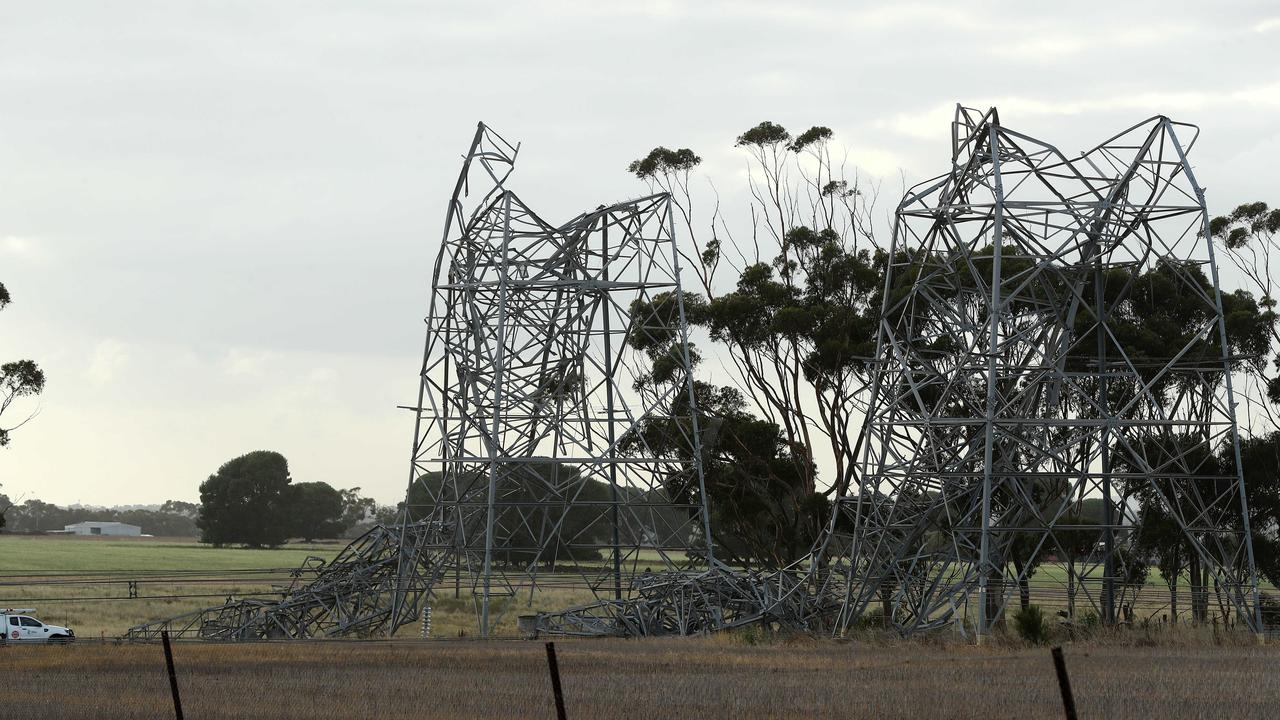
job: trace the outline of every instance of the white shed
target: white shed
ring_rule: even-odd
[[[64,526],[64,533],[90,536],[141,536],[141,527],[120,522],[106,521],[84,521]]]

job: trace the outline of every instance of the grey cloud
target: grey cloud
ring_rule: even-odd
[[[246,2],[209,4],[67,2],[9,6],[0,25],[0,236],[30,239],[41,259],[0,250],[0,274],[16,301],[0,318],[0,354],[49,358],[53,368],[44,412],[0,459],[6,490],[38,488],[49,500],[142,501],[194,495],[194,483],[220,461],[169,426],[179,410],[162,405],[174,385],[218,453],[284,443],[309,476],[339,483],[352,469],[332,448],[332,432],[344,427],[352,453],[379,453],[377,477],[353,481],[394,500],[410,428],[393,405],[412,397],[432,260],[460,152],[479,118],[524,144],[515,187],[551,219],[643,190],[622,168],[656,144],[688,145],[705,157],[727,213],[744,214],[734,135],[765,118],[796,128],[823,124],[889,174],[885,194],[899,182],[888,163],[901,162],[908,182],[942,171],[946,159],[947,105],[1004,98],[1047,111],[1006,114],[1005,121],[1076,150],[1157,110],[1111,99],[1199,94],[1210,100],[1176,114],[1205,128],[1194,159],[1217,207],[1280,196],[1280,182],[1270,162],[1280,142],[1275,108],[1230,94],[1275,83],[1276,35],[1255,28],[1277,14],[1265,3],[937,3]],[[124,412],[139,431],[95,446],[99,475],[129,480],[95,485],[77,464],[56,457],[63,441],[110,419],[109,405],[78,407],[94,390],[84,368],[92,349],[107,339],[155,354],[152,373],[119,371],[118,403],[147,398]],[[342,368],[343,402],[335,406],[303,393],[284,399],[262,383],[209,380],[233,349]],[[260,415],[291,402],[317,423],[311,440],[297,417],[284,429],[236,415]],[[894,123],[942,107],[938,128],[906,135]],[[154,445],[183,448],[141,468],[130,459]],[[1064,102],[1080,104],[1080,113],[1051,112]]]

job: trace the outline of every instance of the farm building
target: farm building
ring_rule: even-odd
[[[141,526],[111,521],[84,521],[64,526],[63,533],[79,535],[126,536],[141,536]]]

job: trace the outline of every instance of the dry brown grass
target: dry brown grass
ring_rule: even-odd
[[[974,717],[1057,718],[1062,712],[1048,649],[929,644],[840,643],[799,639],[749,647],[733,636],[697,640],[565,641],[557,642],[570,718],[683,718],[926,717],[932,719]],[[543,645],[535,642],[392,642],[374,643],[315,643],[231,645],[180,643],[174,647],[187,718],[473,718],[553,716]],[[1280,654],[1273,647],[1197,645],[1147,648],[1083,644],[1066,647],[1081,718],[1169,717],[1273,717],[1280,692]],[[162,651],[158,645],[85,645],[70,647],[8,647],[0,651],[5,687],[0,718],[159,718],[172,716]]]

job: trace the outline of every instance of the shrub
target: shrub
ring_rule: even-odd
[[[1044,611],[1037,605],[1032,604],[1016,612],[1013,617],[1015,630],[1024,641],[1036,644],[1044,644],[1048,639],[1048,630]]]

